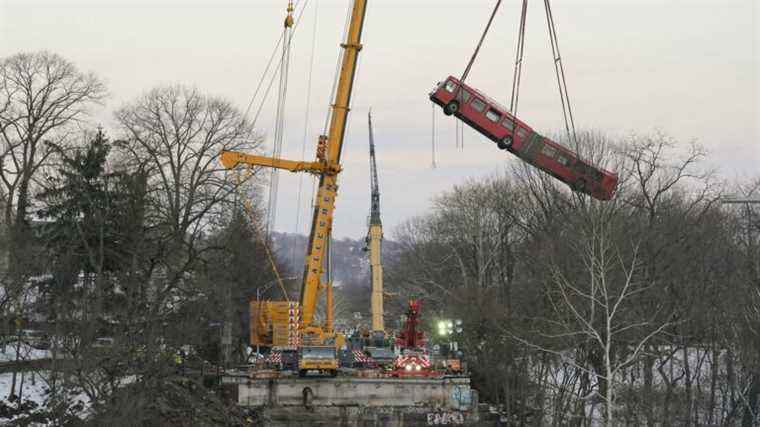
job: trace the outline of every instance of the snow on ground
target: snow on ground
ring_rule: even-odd
[[[43,350],[32,347],[25,343],[21,343],[19,347],[16,342],[9,342],[4,347],[0,345],[0,362],[17,361],[17,347],[18,349],[18,360],[32,360],[50,358],[51,354],[49,350]]]
[[[658,346],[652,371],[652,382],[655,389],[661,389],[666,386],[666,378],[673,382],[676,389],[684,386],[684,377],[687,364],[695,387],[694,398],[700,399],[699,393],[706,393],[710,385],[713,363],[717,364],[718,383],[715,392],[715,400],[720,403],[725,397],[726,387],[725,382],[728,375],[726,363],[727,351],[721,348],[716,354],[708,347],[690,347],[686,349],[669,346]],[[537,382],[548,388],[550,398],[545,401],[548,406],[559,393],[577,393],[579,385],[578,380],[580,372],[573,364],[572,354],[568,353],[550,360],[548,369],[537,363],[531,363],[530,373]],[[614,381],[614,386],[619,389],[644,387],[643,362],[639,362],[617,372]],[[586,406],[586,415],[591,421],[592,426],[603,424],[602,404],[598,394],[599,378],[591,374],[592,389],[590,394],[583,399],[588,402]],[[716,411],[714,415],[719,417],[726,415]],[[699,416],[707,416],[703,410]],[[550,409],[547,405],[547,413],[551,413]],[[720,411],[721,407],[714,410]]]
[[[30,371],[26,372],[17,372],[16,381],[15,393],[20,396],[22,401],[33,401],[41,408],[43,408],[48,397],[48,381],[49,371]],[[9,406],[16,405],[7,400],[11,390],[12,380],[12,373],[4,373],[0,375],[0,401]],[[77,412],[77,416],[83,419],[87,417],[90,411],[91,403],[85,393],[75,393],[68,396],[68,401],[72,404],[80,400],[83,404],[81,410]],[[11,418],[0,419],[0,425],[5,425],[18,419],[18,415]],[[23,387],[20,386],[23,381]]]
[[[46,392],[48,385],[43,376],[45,373],[31,371],[29,372],[18,372],[16,380],[16,394],[18,395],[20,390],[22,399],[27,400],[31,400],[40,405],[46,400]],[[0,399],[7,400],[11,389],[12,381],[12,373],[4,373],[0,375]],[[23,389],[19,388],[23,380]]]

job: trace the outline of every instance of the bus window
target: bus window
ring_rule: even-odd
[[[601,181],[602,177],[601,172],[582,161],[578,161],[574,166],[574,169],[579,173],[589,177],[590,178],[595,181]]]
[[[522,141],[527,137],[528,131],[525,129],[520,127],[517,131],[517,134],[520,140]]]
[[[501,117],[500,113],[493,109],[489,109],[486,113],[486,118],[495,123],[499,121]]]
[[[457,86],[457,84],[450,80],[445,83],[445,90],[448,92],[453,93]]]
[[[567,157],[563,154],[559,154],[556,159],[557,159],[557,162],[564,166],[568,166],[569,162],[569,158]]]
[[[511,131],[513,131],[515,127],[515,123],[513,119],[507,116],[503,121],[502,124],[505,128]]]
[[[474,98],[472,102],[471,103],[472,108],[479,112],[483,112],[486,106],[484,102],[477,98]]]
[[[550,145],[546,144],[545,143],[541,150],[543,155],[548,156],[546,157],[554,158],[557,153],[556,149]]]
[[[460,99],[462,103],[466,103],[470,100],[471,96],[470,92],[464,89],[462,89],[458,92],[457,96],[459,100]]]
[[[590,169],[584,162],[579,160],[574,164],[573,169],[575,169],[578,173],[583,175],[587,175]]]

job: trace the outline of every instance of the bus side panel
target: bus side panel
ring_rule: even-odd
[[[528,139],[528,143],[520,154],[520,156],[533,165],[568,185],[572,185],[577,178],[577,173],[571,168],[577,160],[574,155],[564,150],[556,144],[535,132],[534,131]],[[560,164],[556,159],[545,154],[545,146],[548,146],[555,150],[555,156],[563,156],[570,162],[567,166]]]

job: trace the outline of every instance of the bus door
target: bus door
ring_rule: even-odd
[[[536,132],[532,132],[524,142],[522,146],[521,153],[522,157],[534,164],[537,153],[541,150],[543,145],[544,145],[542,136]],[[518,127],[518,138],[522,132],[523,133],[522,129]]]

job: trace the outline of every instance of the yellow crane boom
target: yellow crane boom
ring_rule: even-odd
[[[241,164],[272,167],[273,168],[284,169],[293,172],[306,172],[318,175],[322,173],[336,173],[340,171],[339,167],[335,170],[330,170],[325,162],[317,161],[313,162],[295,161],[247,154],[229,151],[224,151],[221,155],[221,162],[225,168],[232,169]]]
[[[323,329],[328,335],[333,334],[332,315],[331,284],[322,280],[329,239],[331,234],[333,215],[338,188],[337,177],[341,169],[340,160],[357,63],[358,54],[362,47],[361,38],[367,4],[367,0],[354,0],[346,41],[340,45],[344,49],[338,83],[332,108],[328,135],[319,137],[315,162],[299,162],[233,152],[222,152],[222,163],[227,168],[233,168],[240,164],[280,168],[296,172],[309,172],[319,176],[319,185],[315,203],[306,257],[300,297],[302,329],[314,329],[314,315],[320,290],[327,290],[327,321]]]

